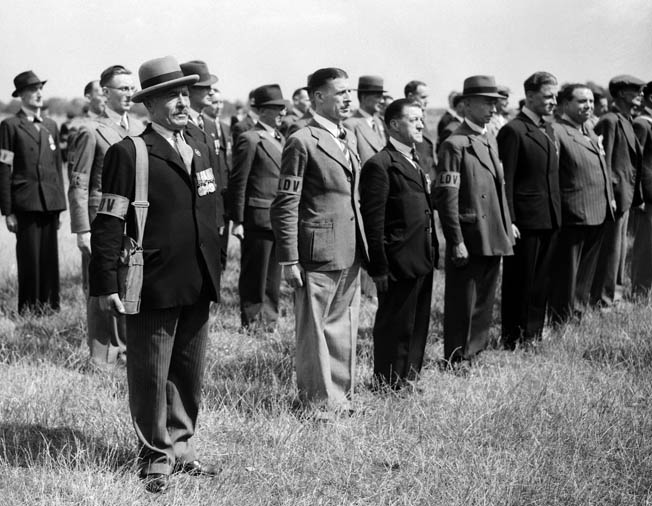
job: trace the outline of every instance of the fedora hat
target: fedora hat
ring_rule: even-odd
[[[171,55],[147,61],[140,66],[139,71],[139,76],[140,84],[142,89],[133,95],[132,101],[138,103],[142,102],[146,98],[163,90],[183,85],[189,85],[199,81],[199,76],[196,74],[185,76],[176,60]]]
[[[22,90],[28,87],[33,85],[40,84],[44,85],[47,81],[39,79],[33,71],[29,70],[17,75],[14,79],[14,85],[15,89],[12,93],[12,97],[17,97]]]
[[[492,98],[504,98],[504,96],[499,93],[495,80],[493,76],[479,75],[473,76],[465,78],[462,96],[464,97],[477,96],[482,96]]]
[[[267,85],[264,85],[257,88],[252,92],[253,104],[254,107],[271,106],[287,106],[287,101],[283,99],[281,89],[278,84],[271,84]]]
[[[194,60],[180,64],[180,66],[183,73],[186,76],[195,74],[199,75],[199,81],[193,84],[193,86],[209,86],[218,82],[218,77],[210,73],[207,65],[205,62],[198,60]]]
[[[364,93],[385,93],[388,91],[384,89],[384,81],[382,77],[376,76],[367,75],[359,77],[357,91]]]

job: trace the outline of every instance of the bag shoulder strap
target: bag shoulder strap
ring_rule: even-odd
[[[133,142],[136,150],[136,154],[135,195],[132,204],[135,209],[135,213],[137,234],[136,241],[139,247],[142,247],[142,243],[149,205],[148,198],[148,186],[149,172],[147,148],[144,139],[138,136],[129,136],[128,138]]]

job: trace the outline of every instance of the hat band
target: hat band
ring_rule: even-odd
[[[475,87],[465,88],[463,92],[464,95],[475,94],[491,93],[494,94],[498,93],[496,87],[484,86],[477,86],[479,87]]]
[[[141,87],[143,90],[150,87],[170,81],[177,79],[183,78],[184,74],[180,71],[175,71],[158,75],[141,82]]]

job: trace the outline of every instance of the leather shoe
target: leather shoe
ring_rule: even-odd
[[[143,479],[145,486],[146,491],[153,493],[161,493],[166,491],[169,487],[169,476],[165,474],[157,473],[152,473],[143,476],[142,480]]]
[[[177,463],[177,472],[180,472],[188,474],[192,476],[209,476],[213,477],[218,475],[221,471],[220,467],[214,464],[207,464],[195,459],[194,461],[185,462],[179,461]]]

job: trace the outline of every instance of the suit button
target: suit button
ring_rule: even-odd
[[[482,219],[486,219],[486,215],[482,215]]]
[[[354,221],[355,217],[354,219],[354,216],[351,216],[350,221]]]
[[[351,182],[351,177],[349,176],[347,176],[347,181],[350,182]]]
[[[481,197],[482,199],[486,199],[486,194],[482,194]]]

